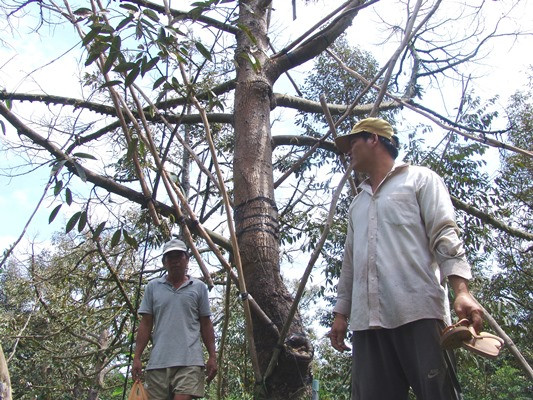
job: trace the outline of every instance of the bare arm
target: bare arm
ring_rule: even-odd
[[[147,345],[150,338],[153,326],[153,315],[149,314],[143,314],[137,333],[135,351],[133,360],[132,375],[133,379],[136,380],[140,379],[142,372],[142,366],[141,357],[144,350]]]
[[[473,326],[476,332],[480,332],[483,322],[483,312],[481,308],[469,291],[468,286],[468,281],[464,278],[454,275],[448,276],[448,280],[455,294],[454,309],[459,319],[467,318]]]
[[[200,317],[200,328],[202,339],[205,346],[209,355],[208,360],[206,364],[207,382],[209,383],[215,376],[218,369],[216,356],[215,335],[213,325],[211,320],[209,316]]]

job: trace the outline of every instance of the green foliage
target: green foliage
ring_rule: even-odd
[[[526,400],[531,398],[531,384],[524,375],[524,372],[504,362],[500,365],[496,367],[495,363],[483,360],[476,360],[475,365],[470,366],[462,365],[459,370],[459,377],[462,387],[465,400]]]
[[[71,400],[88,397],[90,393],[97,393],[101,399],[122,399],[123,371],[127,365],[133,320],[124,295],[128,296],[129,303],[136,304],[140,256],[133,251],[134,246],[126,240],[130,246],[117,245],[112,252],[105,254],[106,259],[113,271],[104,263],[93,242],[87,240],[82,236],[77,237],[58,235],[53,242],[53,252],[44,251],[29,255],[28,259],[11,259],[6,269],[0,271],[0,336],[5,352],[12,356],[9,364],[14,396],[19,399],[49,398]],[[101,223],[99,229],[100,241],[104,244],[110,240],[109,234]],[[119,289],[115,278],[119,278],[124,292]],[[128,226],[129,231],[135,231],[135,226]],[[124,227],[121,231],[125,235],[129,235]]]
[[[313,378],[319,380],[320,384],[319,389],[319,398],[322,400],[349,400],[351,396],[351,352],[341,353],[333,349],[329,342],[329,338],[322,338],[315,345],[315,350],[318,356],[313,365]]]

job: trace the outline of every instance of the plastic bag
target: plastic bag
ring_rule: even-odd
[[[143,384],[139,381],[135,381],[132,387],[129,395],[128,400],[148,400],[148,396],[144,388]]]

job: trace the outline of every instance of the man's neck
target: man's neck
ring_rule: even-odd
[[[390,172],[394,166],[394,160],[391,158],[387,158],[376,163],[373,169],[368,174],[371,187],[374,194],[382,182]]]
[[[189,279],[187,275],[185,274],[172,274],[168,273],[166,278],[168,282],[172,284],[175,288],[180,286]]]

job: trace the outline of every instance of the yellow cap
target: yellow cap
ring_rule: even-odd
[[[338,137],[335,140],[335,144],[339,151],[343,153],[346,153],[350,151],[350,142],[354,135],[364,132],[372,133],[385,138],[391,140],[394,134],[392,126],[385,120],[378,118],[366,118],[355,124],[349,134]]]

